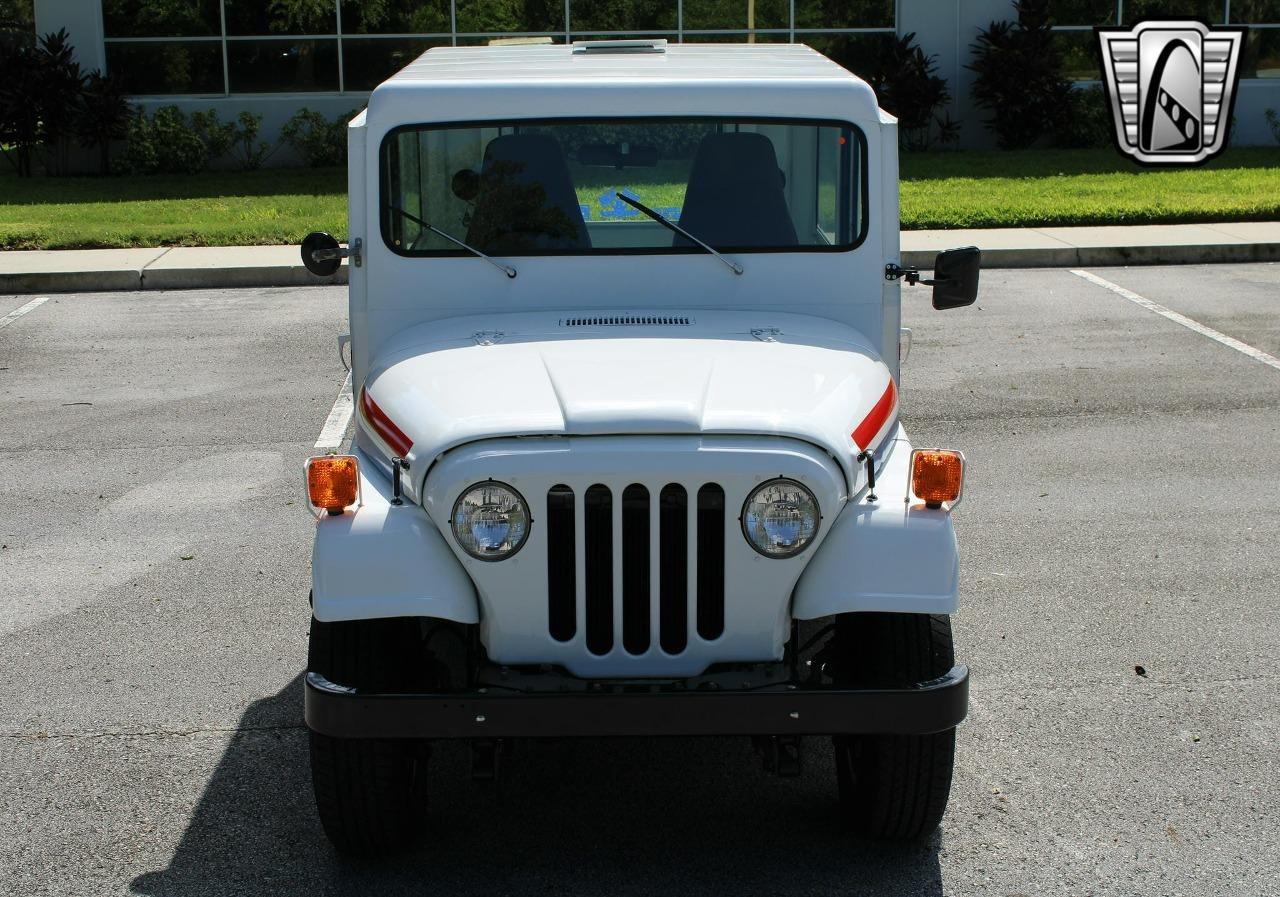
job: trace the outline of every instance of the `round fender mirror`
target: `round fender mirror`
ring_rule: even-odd
[[[311,274],[321,277],[332,276],[338,269],[346,253],[331,235],[321,232],[312,232],[305,237],[301,244],[301,255],[303,264]]]

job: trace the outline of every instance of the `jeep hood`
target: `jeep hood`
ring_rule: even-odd
[[[595,316],[551,312],[453,318],[409,328],[380,348],[357,402],[358,441],[384,458],[405,456],[419,474],[449,448],[480,439],[519,435],[706,434],[758,434],[791,437],[818,445],[839,461],[851,484],[857,482],[855,457],[862,449],[877,447],[895,428],[898,401],[889,370],[859,332],[831,320],[773,312],[699,312],[695,315],[619,313]]]

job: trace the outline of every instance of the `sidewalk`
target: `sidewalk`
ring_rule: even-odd
[[[973,244],[983,250],[983,268],[1093,266],[1227,262],[1280,261],[1280,222],[930,231],[907,231],[902,234],[902,264],[930,268],[936,251]],[[139,249],[0,252],[0,294],[84,291],[296,286],[346,283],[346,265],[330,278],[315,278],[303,268],[297,246],[253,246],[249,247],[186,247]]]

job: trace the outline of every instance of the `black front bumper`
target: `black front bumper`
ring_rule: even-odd
[[[526,736],[566,737],[589,736],[853,734],[928,734],[956,727],[967,714],[968,668],[958,664],[941,678],[906,688],[848,689],[807,688],[785,685],[742,691],[637,691],[624,689],[566,693],[518,692],[492,689],[455,694],[371,694],[332,683],[317,673],[308,672],[305,683],[305,720],[311,731],[335,737],[384,738],[502,738]]]

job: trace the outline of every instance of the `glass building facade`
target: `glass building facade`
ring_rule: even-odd
[[[908,36],[934,61],[952,96],[945,113],[960,126],[960,146],[989,146],[989,134],[982,125],[989,114],[972,100],[971,48],[982,28],[1016,17],[1013,0],[0,0],[0,41],[8,18],[30,34],[31,18],[40,34],[66,27],[84,68],[106,70],[122,79],[134,103],[148,111],[172,103],[186,110],[213,109],[230,118],[244,110],[262,115],[268,137],[303,106],[333,118],[360,107],[376,85],[433,46],[482,45],[499,38],[537,38],[559,43],[582,39],[651,37],[680,42],[801,42],[811,46],[865,77],[887,43]],[[1086,83],[1100,78],[1094,26],[1127,26],[1151,18],[1192,17],[1211,24],[1247,25],[1249,32],[1241,58],[1233,140],[1243,144],[1273,145],[1265,110],[1280,109],[1280,0],[1049,0],[1053,27],[1069,79]]]
[[[431,46],[484,44],[495,38],[536,37],[562,42],[583,39],[655,37],[675,42],[744,41],[806,43],[853,69],[868,56],[869,44],[894,38],[898,24],[896,0],[371,0],[101,0],[107,68],[124,79],[129,92],[136,95],[229,95],[279,93],[365,93]]]
[[[1146,19],[1183,17],[1197,19],[1212,25],[1248,25],[1250,30],[1241,60],[1241,79],[1280,78],[1280,0],[1055,0],[1051,5],[1055,23],[1056,39],[1061,47],[1068,77],[1080,81],[1100,79],[1093,26],[1131,26]]]

